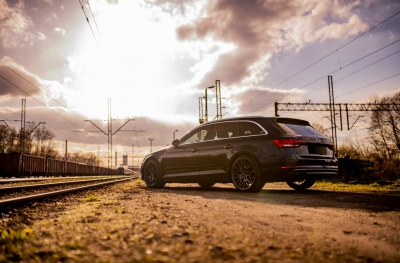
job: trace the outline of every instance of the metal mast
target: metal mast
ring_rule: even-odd
[[[109,97],[108,102],[108,134],[107,132],[108,138],[108,168],[112,167],[111,166],[112,154],[112,121],[111,104],[111,100]]]
[[[22,99],[21,116],[21,126],[20,143],[20,151],[22,155],[24,152],[24,148],[25,132],[26,126],[25,128],[26,114],[26,99]]]
[[[129,119],[119,128],[114,132],[112,132],[112,120],[113,122],[111,111],[111,99],[108,99],[108,121],[107,119],[108,124],[108,128],[107,133],[104,131],[92,121],[90,120],[86,120],[84,121],[89,122],[98,129],[98,131],[103,133],[103,134],[107,135],[108,139],[108,168],[111,168],[112,162],[112,136],[116,134],[119,131],[123,131],[121,130],[128,122],[133,121],[135,120],[133,119]],[[77,132],[81,132],[83,131],[79,131]]]
[[[203,112],[203,97],[200,97],[198,98],[199,102],[199,123],[202,124],[205,122]]]
[[[152,143],[154,140],[154,138],[148,138],[148,139],[150,142],[150,153],[152,153]]]
[[[334,144],[335,152],[337,149],[337,137],[336,118],[335,105],[334,98],[333,83],[332,76],[328,76],[329,96],[330,115],[332,136],[332,140]]]
[[[222,115],[221,98],[221,93],[220,84],[220,80],[216,80],[216,85],[215,83],[216,91],[216,101],[217,111],[216,118],[217,120],[222,119]]]

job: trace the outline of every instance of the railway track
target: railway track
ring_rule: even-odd
[[[95,179],[76,181],[49,183],[29,185],[22,185],[6,187],[0,187],[0,208],[12,205],[20,204],[38,200],[51,197],[58,196],[80,191],[86,190],[92,188],[99,187],[111,184],[123,182],[134,178],[130,176],[122,176],[118,177],[111,177],[107,178]]]

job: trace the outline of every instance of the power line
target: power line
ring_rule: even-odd
[[[378,60],[363,67],[344,76],[336,80],[335,79],[335,84],[336,83],[344,79],[361,71],[384,60],[400,52],[400,50],[398,50]],[[325,87],[326,85],[323,86],[307,93],[308,94],[310,94],[321,89]],[[322,79],[326,76],[319,78],[317,81]],[[336,71],[333,72],[329,74],[332,74],[338,72]],[[311,84],[308,84],[302,87],[301,88],[305,87]],[[316,82],[315,80],[313,83]]]
[[[389,79],[396,77],[400,75],[400,73],[397,73],[397,74],[390,76],[375,82],[364,86],[354,90],[346,93],[339,96],[336,97],[341,97],[354,92],[368,87],[376,84]]]
[[[87,2],[90,12],[92,16],[93,20],[95,23],[97,30],[98,31],[100,36],[101,36],[100,31],[97,24],[96,20],[94,16],[90,5],[89,0],[87,0]]]
[[[41,92],[42,94],[56,102],[59,105],[66,109],[70,110],[69,108],[53,97],[45,93],[42,89],[31,82],[24,77],[20,74],[14,70],[2,61],[0,61],[0,63],[1,63],[7,68],[21,78]],[[75,112],[71,111],[73,113],[83,119],[84,119],[84,117]],[[16,87],[18,88],[25,93],[30,96],[32,96],[31,95],[21,89],[22,88]]]
[[[0,60],[0,64],[1,63],[11,71],[21,78],[34,87],[46,96],[56,102],[61,106],[64,108],[69,110],[70,112],[83,119],[85,119],[83,116],[71,110],[60,102],[54,98],[48,95],[40,88],[28,80],[20,74],[14,70],[6,64]],[[1,77],[15,87],[47,108],[53,111],[54,112],[63,119],[71,124],[75,127],[78,128],[78,126],[77,126],[70,121],[64,117],[62,116],[53,109],[47,106],[46,104],[34,97],[30,94],[21,88],[17,85],[6,78],[0,74],[0,78]],[[48,124],[47,125],[51,127],[62,135],[63,135],[69,139],[71,139],[61,131],[55,128]],[[93,138],[97,143],[98,141]]]
[[[400,42],[400,39],[397,40],[366,55],[360,58],[355,60],[344,66],[326,75],[331,75],[340,71],[346,68],[347,67],[352,65],[388,47],[396,43]],[[359,69],[335,81],[335,83],[356,73],[377,63],[394,55],[400,52],[400,50],[398,50],[386,56]],[[321,80],[327,76],[323,76],[299,88],[300,89],[302,89]],[[274,102],[270,101],[251,111],[255,111],[260,109]],[[307,93],[308,94],[310,94],[319,90],[325,87],[326,87],[325,83],[324,85],[314,90]],[[287,96],[289,94],[286,94],[277,99],[279,100]]]
[[[89,26],[91,31],[96,43],[98,44],[98,42],[93,30],[88,18],[85,11],[82,3],[81,0],[78,0],[80,4],[85,17],[87,22]]]
[[[44,103],[33,96],[21,88],[17,85],[6,78],[0,74],[1,79],[2,78],[13,86],[18,89],[24,93],[28,96],[35,100],[39,103],[52,111],[61,118],[72,125],[73,126],[77,128],[80,128],[72,122],[67,119],[61,115],[53,109],[45,105],[45,103]],[[60,132],[64,135],[66,135],[62,133],[63,132]],[[66,137],[68,137],[67,135]]]
[[[370,28],[361,34],[342,45],[340,47],[324,56],[296,73],[292,75],[288,78],[272,86],[272,88],[275,88],[286,82],[296,76],[310,68],[323,60],[351,43],[360,38],[369,32],[391,19],[399,14],[400,14],[400,10],[394,14],[380,22],[374,26]],[[253,98],[253,99],[260,96],[260,95],[265,93],[267,91],[265,91]],[[263,107],[267,105],[269,104],[262,106]]]

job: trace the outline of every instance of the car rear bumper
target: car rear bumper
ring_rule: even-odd
[[[280,182],[289,181],[300,181],[311,178],[316,180],[320,179],[329,178],[337,176],[338,172],[338,166],[325,166],[315,165],[313,166],[309,165],[307,166],[288,166],[276,167],[271,170],[265,171],[265,178],[267,182],[275,182],[282,181]]]
[[[316,179],[330,178],[331,177],[337,176],[338,172],[338,167],[336,166],[301,166],[297,167],[294,167],[290,169],[286,169],[289,171],[284,175],[284,180],[302,180],[311,178]]]

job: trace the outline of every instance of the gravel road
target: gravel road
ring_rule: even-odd
[[[16,208],[2,209],[0,228],[2,232],[0,262],[209,262],[400,262],[400,194],[374,194],[322,191],[315,187],[303,192],[297,192],[280,183],[267,184],[260,193],[240,193],[230,185],[218,184],[210,189],[203,189],[195,185],[169,185],[161,189],[148,189],[139,179],[124,183]]]

